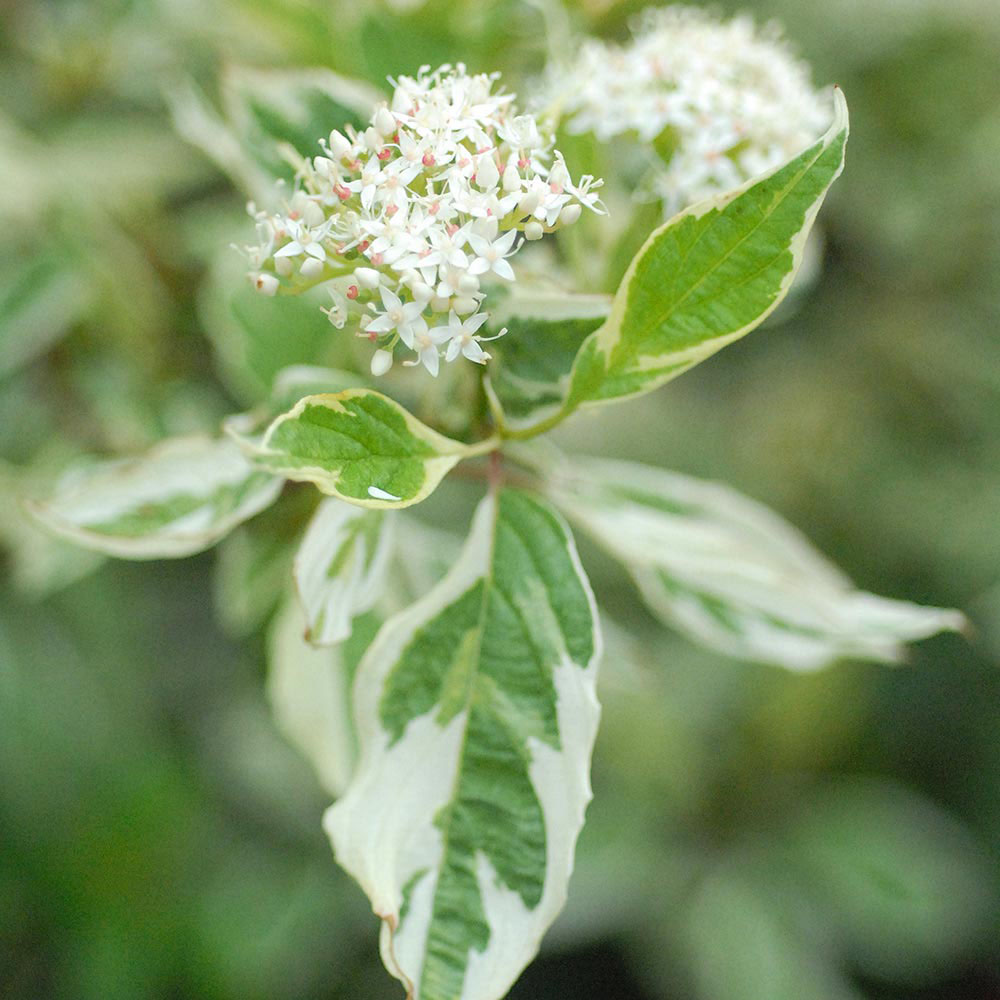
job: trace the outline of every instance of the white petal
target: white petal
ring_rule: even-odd
[[[492,266],[493,272],[510,281],[516,280],[514,271],[508,262],[501,258],[495,261]]]

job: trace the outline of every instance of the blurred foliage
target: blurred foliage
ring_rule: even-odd
[[[819,282],[775,323],[653,396],[565,427],[562,442],[727,481],[788,515],[868,590],[966,609],[977,627],[969,641],[948,636],[923,644],[899,670],[848,664],[814,677],[724,661],[654,627],[618,568],[583,546],[610,629],[594,792],[568,908],[513,997],[587,996],[708,1000],[995,997],[1000,994],[997,857],[1000,852],[1000,523],[996,515],[1000,484],[1000,171],[1000,10],[993,0],[763,1],[726,7],[779,17],[822,83],[837,80],[850,98],[853,122],[848,167],[824,212],[826,256]],[[231,244],[249,238],[241,191],[175,131],[167,98],[192,85],[219,109],[231,68],[327,68],[381,88],[386,75],[448,60],[502,71],[514,90],[566,42],[566,25],[618,38],[639,3],[581,0],[568,12],[525,0],[340,3],[305,0],[42,0],[5,5],[0,37],[0,210],[7,251],[0,262],[0,540],[6,548],[0,631],[0,995],[13,998],[347,998],[397,995],[376,959],[375,924],[361,893],[334,866],[318,822],[325,800],[310,772],[273,729],[263,696],[264,623],[281,591],[287,550],[269,545],[263,521],[239,530],[216,556],[149,565],[110,564],[47,538],[20,514],[19,498],[42,492],[74,455],[137,451],[166,434],[213,427],[224,413],[260,402],[274,372],[292,360],[340,364],[346,355],[312,300],[269,302],[247,292]],[[426,504],[437,524],[465,523],[472,493],[453,483]]]

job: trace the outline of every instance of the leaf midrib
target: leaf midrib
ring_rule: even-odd
[[[772,217],[777,210],[791,194],[830,145],[820,142],[815,156],[801,169],[789,183],[774,199],[759,221],[689,287],[661,316],[646,324],[639,336],[633,339],[637,347],[624,355],[625,359],[637,356],[639,352],[639,346],[646,341],[653,329],[667,323],[678,309],[694,292],[702,284]],[[682,267],[704,236],[710,231],[711,226],[705,225],[683,257]],[[628,288],[625,313],[627,316],[632,289]],[[721,217],[721,210],[716,210]],[[620,338],[618,344],[623,342]]]
[[[490,593],[493,582],[497,529],[500,507],[500,496],[494,493],[492,517],[490,526],[491,538],[486,569],[482,577],[482,595],[477,624],[476,653],[475,664],[480,663]],[[418,993],[423,991],[426,966],[427,945],[432,932],[441,873],[445,867],[449,852],[455,812],[453,808],[448,808],[446,821],[443,825],[441,861],[437,868],[434,893],[424,946],[424,962],[422,966]],[[475,681],[478,670],[474,670],[473,676],[468,683],[463,710],[462,734],[452,788],[448,803],[451,807],[458,799],[470,725],[471,707],[476,686]]]

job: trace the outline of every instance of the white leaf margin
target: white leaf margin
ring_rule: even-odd
[[[647,606],[657,617],[705,645],[735,657],[780,665],[796,671],[813,671],[847,657],[894,663],[905,658],[904,644],[944,631],[963,631],[967,621],[960,612],[881,597],[861,591],[796,529],[763,505],[721,484],[624,461],[575,458],[564,460],[545,491],[550,499],[601,546],[622,561],[633,577]],[[624,486],[699,509],[699,514],[672,514],[614,494],[614,488]],[[726,604],[747,628],[740,634],[724,627],[693,594],[705,594]],[[671,593],[658,576],[662,571],[688,590],[690,597]],[[791,630],[768,623],[769,616],[789,622]]]
[[[426,596],[385,623],[362,660],[355,679],[354,713],[361,746],[358,770],[345,795],[325,813],[324,822],[338,861],[362,886],[381,920],[380,949],[385,967],[403,983],[411,1000],[420,1000],[417,990],[422,968],[422,945],[429,925],[435,879],[421,876],[412,892],[406,926],[399,929],[404,887],[424,869],[435,870],[444,854],[440,833],[434,825],[435,815],[453,798],[454,761],[459,759],[466,712],[460,712],[443,727],[436,721],[437,707],[409,723],[401,739],[392,745],[379,717],[379,701],[387,678],[415,633],[489,573],[497,500],[491,494],[480,503],[462,554],[446,577]],[[547,838],[546,879],[541,901],[530,911],[516,893],[499,885],[495,872],[485,856],[479,854],[477,877],[491,937],[485,953],[471,951],[460,1000],[501,1000],[536,953],[543,935],[565,904],[577,839],[592,792],[588,771],[600,715],[595,679],[602,649],[596,605],[570,532],[564,525],[570,558],[587,595],[594,624],[594,652],[588,665],[561,662],[553,671],[562,752],[529,738],[532,761],[528,772],[543,809]],[[564,759],[580,765],[569,775]]]
[[[306,621],[297,598],[289,595],[273,620],[268,636],[268,662],[267,695],[278,728],[311,765],[322,787],[336,798],[347,786],[354,771],[356,752],[351,706],[350,685],[340,646],[317,648],[305,639]]]
[[[382,512],[356,506],[334,498],[326,498],[320,503],[308,526],[295,556],[293,574],[296,590],[306,618],[306,640],[316,646],[329,646],[350,637],[352,619],[374,607],[384,590],[386,575],[394,547],[395,519],[390,512]],[[356,531],[341,571],[334,576],[329,575],[330,562],[349,538],[351,532],[364,519],[381,518],[373,553],[367,551],[367,535],[363,528]]]
[[[82,546],[120,558],[139,560],[183,557],[203,551],[216,543],[235,527],[272,504],[280,494],[285,479],[268,476],[246,458],[239,446],[229,438],[213,438],[203,434],[167,439],[140,456],[101,462],[66,473],[49,500],[25,500],[26,509],[42,524],[59,535]],[[207,504],[149,534],[128,536],[98,531],[88,525],[101,525],[147,504],[164,503],[171,495],[204,494]],[[260,477],[260,486],[249,493],[237,507],[222,518],[213,518],[207,502],[212,490],[236,485],[252,477]]]

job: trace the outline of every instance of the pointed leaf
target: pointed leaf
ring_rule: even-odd
[[[353,389],[338,393],[308,396],[272,423],[255,455],[257,463],[292,480],[312,482],[322,491],[354,504],[376,508],[401,508],[425,499],[468,449],[428,428],[391,399],[369,390]]]
[[[592,596],[565,526],[550,510],[522,493],[508,491],[482,501],[462,556],[445,579],[416,604],[387,622],[362,660],[355,682],[355,712],[361,743],[360,767],[345,796],[328,812],[325,822],[340,863],[363,885],[382,921],[382,959],[415,1000],[499,1000],[534,954],[541,937],[564,903],[576,840],[590,796],[589,764],[599,713],[594,687],[598,641]]]
[[[315,645],[332,645],[350,636],[352,620],[358,615],[371,609],[382,594],[392,546],[394,520],[392,516],[381,510],[369,510],[329,498],[321,503],[308,527],[295,559],[294,578],[307,623],[306,639]]]
[[[51,500],[31,503],[28,507],[44,525],[80,545],[123,558],[148,559],[186,556],[210,547],[235,527],[274,502],[282,488],[282,480],[253,466],[233,441],[194,436],[170,439],[138,458],[102,462],[65,479]]]
[[[326,68],[280,70],[239,67],[229,70],[223,82],[223,99],[227,114],[246,154],[257,161],[270,175],[291,180],[294,174],[280,154],[281,146],[289,147],[302,157],[319,153],[318,139],[329,135],[331,128],[343,129],[348,124],[362,129],[384,94],[366,83],[341,76]]]
[[[820,141],[786,164],[732,192],[694,204],[653,233],[631,263],[618,289],[608,321],[585,342],[573,367],[566,410],[647,392],[665,383],[757,327],[785,297],[801,261],[808,233],[828,190],[843,168],[848,122],[846,103],[840,90],[836,90],[834,124]]]
[[[724,486],[632,463],[575,458],[554,476],[549,495],[576,523],[627,566],[651,612],[694,639],[730,655],[802,670],[817,669],[842,656],[893,662],[903,655],[901,643],[964,627],[961,613],[882,598],[858,590],[799,533],[770,510]]]
[[[280,178],[291,182],[294,172],[282,150],[286,148],[301,156],[318,154],[318,139],[348,124],[362,128],[382,95],[373,87],[322,68],[299,70],[262,70],[240,67],[228,69],[222,84],[223,112],[218,112],[192,82],[187,80],[166,94],[177,132],[199,148],[250,195],[266,202],[274,197],[274,182]]]

